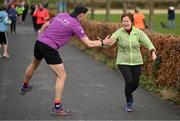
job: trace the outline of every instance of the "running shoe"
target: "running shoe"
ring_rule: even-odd
[[[126,107],[125,108],[125,112],[133,112],[134,111],[132,107],[132,103],[127,103]]]
[[[69,110],[64,110],[63,108],[59,110],[58,110],[54,108],[53,108],[51,112],[51,115],[56,116],[67,116],[71,115],[71,111]]]
[[[32,90],[33,86],[32,85],[28,85],[26,88],[23,86],[22,86],[19,94],[22,95],[24,95],[28,92]]]
[[[131,108],[133,107],[130,107],[126,106],[125,108],[125,112],[132,112],[135,111]]]
[[[10,58],[10,55],[8,54],[4,54],[3,57],[6,58]]]

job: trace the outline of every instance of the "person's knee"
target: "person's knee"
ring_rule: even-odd
[[[134,86],[134,90],[138,88],[139,84],[137,83],[135,83]]]
[[[57,73],[57,77],[61,80],[66,80],[67,76],[65,71],[64,71],[60,73]]]
[[[129,80],[128,80],[125,82],[127,86],[133,86],[133,81]]]
[[[62,78],[65,80],[67,77],[67,75],[65,71],[64,70]]]

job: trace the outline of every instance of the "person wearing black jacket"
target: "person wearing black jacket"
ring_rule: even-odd
[[[172,6],[169,6],[168,11],[168,18],[169,24],[169,28],[175,28],[175,10],[174,6],[170,5]]]

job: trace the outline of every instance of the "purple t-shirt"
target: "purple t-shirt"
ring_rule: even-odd
[[[37,40],[48,45],[49,46],[55,49],[58,49],[65,45],[74,35],[77,35],[80,39],[86,36],[86,35],[78,20],[76,18],[72,17],[67,13],[60,13],[51,20],[50,20],[49,24],[50,23],[46,30],[41,34],[38,36]]]

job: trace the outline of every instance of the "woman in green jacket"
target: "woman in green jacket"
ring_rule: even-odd
[[[152,43],[148,37],[144,32],[139,29],[134,27],[133,24],[133,15],[129,13],[126,13],[122,15],[121,20],[122,28],[119,29],[114,32],[110,38],[111,42],[109,42],[109,45],[111,45],[115,43],[117,43],[118,49],[116,64],[118,65],[118,67],[122,74],[125,81],[125,91],[126,101],[127,103],[125,109],[126,112],[131,112],[133,111],[132,107],[133,101],[133,97],[132,93],[137,89],[139,83],[139,79],[141,74],[141,67],[143,63],[142,54],[141,56],[140,46],[143,45],[149,49],[152,55],[152,59],[155,60],[157,56],[156,56],[155,52],[155,48]]]

